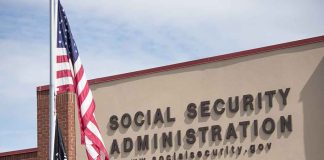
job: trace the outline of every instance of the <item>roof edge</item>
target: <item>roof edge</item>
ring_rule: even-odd
[[[97,78],[89,80],[89,84],[95,84],[107,82],[124,79],[136,77],[150,74],[168,71],[183,68],[215,62],[225,60],[237,58],[252,55],[268,52],[277,50],[290,48],[295,47],[312,44],[315,43],[324,42],[324,35],[316,37],[314,37],[300,40],[283,43],[264,47],[241,51],[210,57],[205,58],[201,59],[178,63],[164,66],[147,69],[132,72],[126,73],[110,76],[99,78]],[[49,89],[49,85],[45,85],[43,86],[39,86],[37,87],[37,91],[45,91]]]
[[[33,152],[37,152],[38,150],[38,148],[28,148],[30,149],[25,149],[13,151],[11,151],[0,153],[0,157],[9,156],[21,154],[31,153]]]

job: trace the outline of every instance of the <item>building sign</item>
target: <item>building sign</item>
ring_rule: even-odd
[[[255,154],[258,152],[268,152],[273,146],[271,142],[265,141],[262,143],[254,144],[247,140],[250,144],[248,148],[243,148],[242,145],[221,145],[225,141],[239,139],[243,139],[243,143],[249,137],[258,137],[261,131],[263,135],[281,134],[293,131],[293,115],[282,112],[278,119],[272,118],[271,114],[260,120],[244,120],[237,122],[227,121],[229,122],[221,124],[216,121],[221,116],[227,116],[224,114],[231,114],[233,119],[242,114],[249,114],[263,111],[270,112],[272,108],[283,109],[287,106],[290,88],[272,90],[239,96],[235,96],[226,98],[216,98],[213,100],[204,100],[197,103],[192,101],[185,106],[178,106],[185,109],[183,112],[184,117],[177,117],[173,114],[172,107],[157,108],[153,110],[139,111],[133,114],[127,113],[123,113],[120,117],[116,115],[109,116],[109,132],[114,132],[120,127],[126,130],[121,141],[114,139],[110,145],[110,155],[125,154],[134,151],[141,155],[146,159],[145,152],[156,152],[152,150],[166,150],[166,149],[183,147],[184,145],[189,146],[196,144],[203,145],[207,143],[216,144],[207,149],[199,150],[191,150],[172,152],[167,153],[160,156],[153,156],[149,159],[170,160],[174,160],[216,157],[241,156]],[[140,130],[154,130],[154,126],[158,125],[167,124],[171,126],[174,123],[180,123],[189,129],[183,130],[168,130],[167,126],[164,131],[159,133],[151,134],[137,135],[135,139],[127,136],[127,130],[137,127]],[[194,126],[190,123],[196,119],[204,119],[212,121],[213,125],[208,126],[203,124]]]

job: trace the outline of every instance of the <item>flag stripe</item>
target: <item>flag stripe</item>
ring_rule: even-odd
[[[93,158],[94,159],[99,155],[93,147],[92,144],[92,140],[91,142],[87,136],[85,137],[86,143],[86,147],[88,151],[89,149],[89,152],[88,152],[92,159]]]
[[[66,56],[67,54],[66,49],[64,48],[56,48],[56,55],[59,56]]]
[[[57,63],[56,65],[57,71],[63,70],[67,70],[70,69],[70,65],[69,62],[64,62],[62,63]]]
[[[57,87],[57,92],[56,90],[57,94],[61,94],[65,92],[75,92],[74,85],[62,85]]]
[[[82,117],[83,118],[82,121],[85,125],[93,118],[93,113],[95,109],[95,105],[94,101],[92,101],[88,109]]]
[[[77,87],[78,95],[82,92],[86,85],[88,86],[87,81],[85,77],[86,76],[82,76],[80,80],[77,80],[76,78],[77,83],[78,81]]]
[[[90,104],[91,104],[93,99],[92,98],[92,93],[90,92],[89,91],[85,99],[81,100],[82,101],[81,104],[81,115],[83,116],[90,106]]]
[[[72,77],[63,77],[61,78],[57,78],[57,79],[56,83],[57,81],[56,85],[59,86],[70,84],[73,85],[73,81]]]
[[[75,73],[78,73],[80,69],[82,66],[80,58],[78,58],[74,63],[74,69]]]
[[[88,95],[89,90],[88,86],[85,86],[84,90],[78,95],[79,100],[80,99],[84,99],[82,98],[85,97]],[[80,103],[82,103],[81,101]]]
[[[104,141],[101,139],[100,132],[97,127],[98,126],[94,125],[90,120],[87,126],[87,127],[100,141]]]
[[[98,145],[99,148],[105,148],[105,147],[102,140],[95,134],[88,129],[90,128],[86,128],[85,132],[87,137],[93,140],[92,141],[92,142]],[[107,151],[105,150],[101,152],[105,152],[103,153],[107,154]]]
[[[57,78],[69,77],[73,77],[72,76],[71,70],[60,70],[58,71],[57,72]]]
[[[69,62],[69,59],[67,55],[59,55],[61,56],[57,56],[57,63]]]
[[[83,76],[84,72],[84,69],[82,65],[79,70],[77,70],[79,71],[75,73],[77,73],[75,76],[76,81],[80,81]]]

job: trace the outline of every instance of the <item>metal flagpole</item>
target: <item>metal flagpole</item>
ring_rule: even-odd
[[[50,78],[49,99],[49,118],[50,116],[49,125],[49,132],[50,130],[49,137],[49,152],[48,157],[49,155],[49,160],[54,160],[54,150],[55,130],[55,119],[56,115],[55,110],[56,105],[55,102],[55,90],[56,68],[55,70],[56,56],[55,50],[57,43],[57,28],[56,30],[57,22],[57,0],[50,0]]]

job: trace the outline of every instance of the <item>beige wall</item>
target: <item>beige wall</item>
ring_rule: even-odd
[[[234,123],[238,134],[238,139],[225,140],[218,142],[196,143],[192,146],[185,144],[179,147],[153,150],[151,145],[148,152],[134,152],[135,148],[128,154],[111,155],[111,159],[133,159],[143,157],[150,160],[152,156],[169,155],[175,152],[182,153],[187,150],[196,152],[206,150],[219,149],[225,146],[242,146],[243,150],[248,149],[251,144],[262,144],[271,143],[271,149],[254,154],[220,156],[219,159],[229,159],[274,160],[304,159],[315,160],[323,159],[324,155],[324,126],[323,122],[324,118],[324,84],[324,42],[309,45],[265,53],[222,61],[186,68],[116,81],[97,84],[91,86],[97,107],[95,113],[105,143],[109,151],[113,139],[117,139],[121,143],[123,138],[130,137],[135,140],[137,136],[172,131],[174,136],[177,130],[182,130],[183,137],[188,128],[197,129],[204,126],[221,125],[224,133],[229,123]],[[282,101],[278,95],[274,97],[272,108],[251,111],[247,113],[241,112],[234,114],[226,113],[217,118],[213,113],[210,118],[196,118],[192,122],[185,119],[185,111],[188,104],[193,102],[199,105],[201,101],[208,100],[212,103],[219,98],[223,98],[226,102],[228,97],[241,96],[245,94],[251,94],[255,97],[259,91],[263,93],[269,90],[285,89],[291,88],[286,106],[281,105]],[[129,113],[133,116],[138,110],[145,113],[148,109],[153,112],[160,107],[163,112],[166,107],[171,107],[172,114],[177,120],[173,123],[167,123],[154,126],[132,127],[126,130],[120,127],[115,133],[107,128],[110,115],[116,115],[120,118],[123,113]],[[242,138],[240,128],[236,127],[239,121],[248,121],[258,120],[260,125],[265,118],[270,117],[274,119],[277,126],[280,116],[292,115],[293,131],[281,134],[278,127],[272,135],[268,136],[261,132],[259,136],[255,137],[251,135],[251,124],[248,128],[247,138]],[[85,159],[85,152],[79,141],[79,128],[76,119],[77,138],[76,159]],[[266,97],[262,97],[263,106],[267,106]]]

